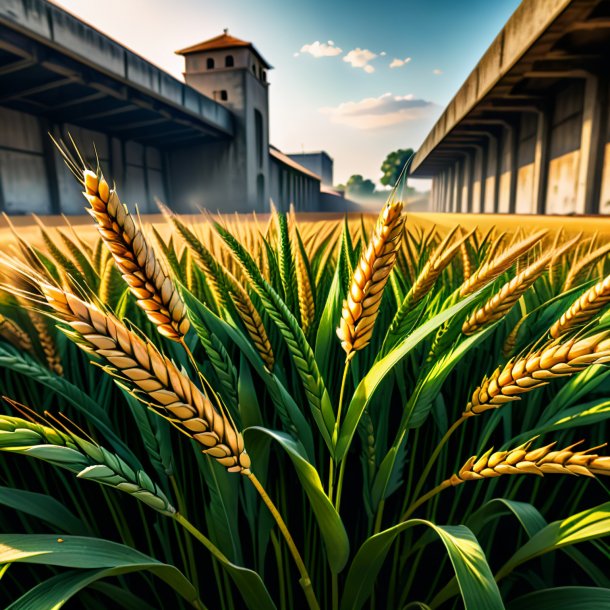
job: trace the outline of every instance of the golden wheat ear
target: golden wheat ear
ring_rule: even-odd
[[[379,217],[370,241],[354,271],[350,285],[348,295],[344,302],[340,323],[337,333],[348,358],[352,358],[356,351],[363,349],[370,341],[386,283],[395,262],[404,226],[405,219],[402,214],[403,202],[390,201],[384,207]]]
[[[520,395],[547,384],[553,379],[577,373],[592,365],[610,362],[610,331],[605,331],[578,340],[574,338],[565,342],[551,341],[540,349],[528,355],[509,361],[504,367],[500,367],[475,390],[463,414],[464,417],[471,417],[492,409],[500,408],[504,404],[520,399]]]
[[[460,470],[449,479],[451,485],[456,486],[470,480],[478,480],[497,477],[503,475],[531,474],[541,476],[548,474],[560,474],[593,477],[597,475],[610,475],[610,456],[600,456],[592,452],[605,446],[605,444],[581,451],[572,450],[583,442],[582,440],[562,450],[554,450],[556,442],[536,449],[531,449],[531,440],[523,445],[512,450],[495,452],[490,450],[480,457],[474,456],[469,459]]]

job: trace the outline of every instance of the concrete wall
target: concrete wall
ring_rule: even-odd
[[[274,158],[270,158],[269,162],[270,168],[270,192],[271,200],[277,209],[281,211],[288,211],[292,204],[296,211],[320,211],[320,181],[296,170]]]
[[[53,124],[39,117],[0,106],[0,208],[10,214],[82,214],[87,204],[82,195],[81,190],[48,136],[48,132],[67,141],[69,134],[74,139],[86,160],[92,167],[96,166],[96,150],[102,169],[109,178],[116,182],[122,200],[131,205],[137,204],[142,213],[155,212],[155,198],[167,201],[166,176],[164,169],[164,153],[156,148],[143,146],[135,142],[113,138],[104,133],[88,130],[69,124]]]
[[[324,152],[315,152],[313,153],[289,153],[289,156],[297,162],[316,174],[321,177],[322,184],[329,186],[333,186],[333,160]]]

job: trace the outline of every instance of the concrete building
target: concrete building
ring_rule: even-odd
[[[103,169],[120,186],[123,199],[130,204],[138,203],[141,213],[155,212],[155,197],[165,201],[177,212],[193,212],[202,206],[213,211],[268,211],[271,196],[279,209],[319,210],[320,204],[320,177],[269,145],[268,71],[271,67],[254,46],[225,32],[217,37],[178,51],[185,59],[184,84],[88,24],[45,0],[0,0],[0,210],[8,213],[75,214],[83,212],[83,199],[47,134],[66,140],[71,135],[92,164],[95,160],[93,143]]]
[[[610,214],[610,154],[608,62],[610,58],[610,0],[523,0],[450,103],[416,154],[411,170],[412,177],[432,178],[431,206],[433,211],[562,214]]]
[[[324,151],[316,151],[318,152],[289,153],[289,155],[292,159],[316,174],[321,177],[322,184],[329,187],[333,187],[333,159]]]

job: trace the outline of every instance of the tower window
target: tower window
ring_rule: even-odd
[[[234,67],[234,57],[231,55],[227,55],[225,58],[225,67]]]
[[[264,82],[268,81],[267,80],[267,75],[266,71],[261,69],[261,80]]]
[[[216,68],[215,67],[215,63],[213,58],[208,58],[206,63],[207,67],[208,70]]]
[[[262,113],[258,110],[254,108],[255,130],[256,153],[257,157],[258,167],[262,168],[263,163],[264,151],[263,146],[264,142],[263,119]]]
[[[226,90],[221,90],[220,95],[222,101],[227,101],[228,99],[228,94]]]
[[[251,68],[253,73],[256,74],[256,69],[255,64],[252,64]]]
[[[214,91],[213,92],[213,99],[217,101],[228,101],[228,94],[227,90],[216,90]]]

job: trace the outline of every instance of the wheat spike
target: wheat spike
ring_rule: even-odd
[[[469,254],[467,244],[467,240],[463,240],[460,244],[459,248],[461,256],[462,262],[462,266],[464,282],[468,281],[472,275],[472,265]]]
[[[508,282],[480,308],[475,311],[463,324],[462,331],[464,335],[471,335],[505,316],[519,299],[540,276],[553,259],[572,248],[578,238],[575,238],[558,249],[549,251],[524,269]]]
[[[55,341],[49,332],[46,318],[37,311],[28,308],[27,311],[28,316],[37,334],[38,339],[46,360],[48,368],[59,376],[63,376],[63,367],[61,363],[61,359],[57,351]]]
[[[89,170],[83,172],[85,191],[85,196],[92,207],[87,210],[96,221],[101,236],[113,255],[115,260],[138,304],[157,327],[160,334],[174,341],[180,341],[188,330],[189,326],[185,306],[175,285],[163,268],[153,249],[125,207],[121,202],[115,189],[110,189],[104,178]]]
[[[610,252],[610,243],[598,248],[571,266],[565,280],[563,287],[563,291],[569,290],[575,283],[578,278],[588,266],[594,263]]]
[[[71,471],[79,478],[93,480],[101,484],[116,488],[129,494],[161,513],[170,516],[176,512],[160,488],[141,470],[135,471],[118,456],[87,440],[46,425],[16,417],[0,415],[0,451],[19,453],[46,461]],[[54,448],[53,454],[48,451],[49,445]]]
[[[489,259],[479,267],[469,279],[461,285],[459,294],[463,297],[476,291],[509,269],[516,260],[542,239],[547,232],[546,230],[542,230],[531,236],[518,242],[493,259]]]
[[[260,315],[253,303],[248,293],[236,278],[228,270],[224,270],[229,281],[228,288],[234,298],[234,304],[240,318],[245,326],[246,330],[269,372],[273,370],[275,360],[273,352],[264,324]]]
[[[0,314],[0,336],[18,349],[24,351],[31,353],[33,350],[33,345],[30,337],[15,321]]]
[[[151,342],[143,340],[111,315],[65,291],[38,280],[38,285],[47,302],[61,320],[71,327],[68,336],[86,351],[96,355],[109,364],[116,374],[127,383],[137,396],[167,418],[178,428],[204,446],[203,452],[213,457],[230,471],[249,474],[250,460],[245,450],[242,437],[228,417],[218,411],[206,395],[201,392],[187,376],[183,375],[169,359],[158,352]]]
[[[473,456],[464,464],[457,474],[452,475],[449,481],[452,486],[456,486],[467,481],[484,479],[497,477],[502,475],[529,474],[540,476],[547,474],[557,474],[593,477],[597,475],[610,475],[610,457],[598,455],[592,452],[604,445],[580,451],[572,451],[581,441],[561,450],[554,449],[556,442],[543,447],[532,449],[530,441],[512,450],[495,452],[491,450],[479,457]]]
[[[588,290],[575,301],[570,307],[551,327],[549,331],[552,338],[557,338],[574,328],[585,324],[596,316],[610,301],[610,274]]]
[[[515,325],[506,338],[502,350],[502,354],[505,358],[509,358],[513,353],[515,349],[517,342],[518,335],[521,327],[527,318],[527,316],[522,316],[519,320]]]
[[[491,409],[499,408],[504,404],[520,399],[520,395],[548,383],[555,378],[575,374],[592,365],[610,361],[610,332],[602,332],[579,340],[575,338],[565,342],[552,341],[529,355],[510,361],[504,366],[499,368],[489,377],[484,379],[481,385],[475,389],[463,415],[467,417],[477,415]]]
[[[419,302],[430,290],[440,275],[463,245],[471,236],[474,230],[463,236],[455,243],[451,247],[447,247],[458,229],[457,225],[447,235],[437,247],[425,265],[412,286],[409,292],[410,305],[412,306]]]
[[[396,258],[404,225],[404,218],[402,214],[403,203],[391,201],[386,204],[379,217],[370,241],[353,274],[347,298],[344,302],[340,324],[337,333],[348,358],[351,358],[356,351],[364,348],[370,341],[384,289]]]

